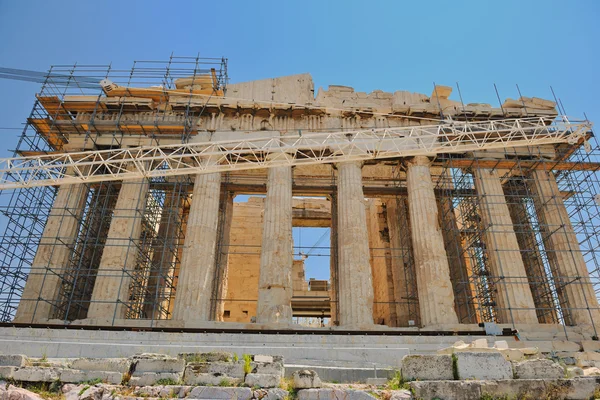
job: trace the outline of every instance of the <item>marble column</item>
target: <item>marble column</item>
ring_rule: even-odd
[[[87,315],[87,319],[95,319],[102,323],[109,323],[115,319],[125,319],[127,312],[127,306],[132,275],[138,259],[138,248],[141,232],[149,184],[148,179],[136,179],[122,182],[116,202],[97,274]]]
[[[233,217],[234,197],[234,192],[227,192],[222,195],[220,212],[222,217],[219,223],[218,234],[219,245],[217,247],[217,261],[216,263],[217,273],[216,304],[214,305],[215,313],[214,319],[223,322],[224,320],[225,300],[227,299],[229,263],[230,243],[231,229]]]
[[[259,279],[257,314],[257,323],[292,323],[292,316],[291,300],[293,295],[292,280],[293,251],[292,232],[292,168],[288,166],[269,168],[268,172],[267,191],[265,203]]]
[[[68,265],[72,250],[77,238],[78,231],[86,200],[88,189],[86,185],[75,184],[60,186],[51,209],[26,282],[13,322],[20,323],[40,323],[54,317],[54,305],[61,290],[62,276]]]
[[[563,313],[568,324],[586,326],[595,325],[596,329],[600,328],[600,312],[598,303],[585,261],[578,242],[577,236],[573,228],[554,175],[551,171],[533,170],[531,174],[532,181],[530,186],[544,239],[545,247],[552,271]]]
[[[216,247],[218,226],[221,173],[203,173],[196,175],[187,223],[184,246],[177,284],[173,312],[173,320],[186,321],[209,321],[212,316],[211,312],[216,263]]]
[[[538,324],[535,305],[528,281],[520,250],[498,171],[494,169],[475,168],[473,172],[476,190],[480,201],[481,219],[483,224],[486,249],[496,291],[497,307],[497,319],[499,323]]]
[[[339,263],[338,276],[339,294],[338,292],[339,320],[341,326],[363,328],[367,328],[373,325],[373,302],[374,296],[370,261],[369,242],[366,217],[366,213],[362,183],[361,162],[344,162],[337,164],[338,174],[338,222],[337,226],[338,238],[338,257]]]
[[[422,326],[445,324],[457,324],[458,320],[454,307],[454,295],[450,279],[448,260],[444,246],[444,240],[439,226],[438,211],[430,171],[430,160],[424,156],[417,156],[407,162],[407,181],[409,212],[412,230],[412,240],[419,298],[421,322]]]

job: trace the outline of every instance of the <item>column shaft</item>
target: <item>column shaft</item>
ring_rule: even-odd
[[[531,189],[534,195],[534,201],[544,239],[547,254],[552,270],[555,283],[566,323],[576,325],[588,325],[594,324],[597,328],[600,323],[600,312],[598,303],[585,261],[554,175],[551,171],[535,170],[530,173],[532,178]]]
[[[427,157],[417,156],[408,163],[407,174],[407,184],[415,268],[416,272],[422,325],[453,324],[459,323],[454,308],[454,295],[450,279],[448,262],[443,239],[438,220],[438,211],[430,173],[430,163]]]
[[[233,216],[233,202],[234,196],[232,192],[227,192],[222,196],[218,234],[217,257],[217,279],[215,313],[215,320],[220,321],[224,321],[225,300],[227,296],[230,243],[231,228]]]
[[[340,325],[345,326],[367,327],[373,325],[373,300],[374,296],[370,262],[369,244],[364,197],[362,186],[361,164],[357,162],[345,162],[337,164],[338,172],[338,234],[339,280],[338,309]]]
[[[497,170],[477,168],[473,172],[476,190],[480,200],[481,214],[484,230],[484,238],[486,246],[486,252],[492,273],[495,277],[494,281],[498,305],[497,310],[498,323],[509,323],[534,324],[538,322],[532,294],[528,282],[516,235],[513,226],[500,178]]]
[[[13,322],[41,322],[54,317],[54,305],[60,292],[63,274],[67,267],[77,235],[88,191],[86,185],[77,184],[60,186],[49,215],[28,276],[15,317]]]
[[[173,314],[173,319],[183,321],[209,321],[211,317],[211,307],[216,265],[215,259],[218,224],[221,177],[221,173],[205,173],[196,175],[187,224],[184,247],[176,290]]]
[[[126,318],[127,306],[132,273],[135,268],[138,256],[138,248],[149,184],[146,178],[122,182],[114,210],[96,278],[87,317],[96,319],[109,320]]]
[[[267,193],[265,202],[262,244],[260,264],[257,317],[257,323],[291,323],[292,317],[291,299],[293,294],[292,285],[293,244],[292,239],[292,167],[283,166],[268,169]]]

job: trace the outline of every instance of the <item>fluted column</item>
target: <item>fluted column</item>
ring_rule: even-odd
[[[600,312],[598,303],[585,261],[554,175],[551,171],[535,170],[530,173],[533,181],[530,185],[541,228],[545,238],[544,242],[564,316],[568,324],[587,326],[594,324],[597,330],[600,326]]]
[[[114,210],[96,278],[87,317],[91,319],[105,320],[122,319],[126,317],[127,309],[126,305],[129,299],[129,290],[131,282],[131,276],[135,268],[138,256],[138,248],[144,214],[149,183],[146,178],[122,182]]]
[[[538,323],[533,297],[531,292],[516,236],[499,175],[497,170],[476,168],[473,172],[477,194],[480,200],[481,214],[484,230],[484,238],[486,246],[486,252],[492,273],[495,277],[494,281],[498,306],[497,310],[498,322],[503,323],[511,323],[534,324]]]
[[[291,299],[293,294],[292,281],[292,270],[293,258],[292,249],[293,245],[292,238],[292,168],[287,166],[270,168],[268,171],[267,192],[265,203],[259,279],[257,314],[257,323],[291,323],[292,317]]]
[[[86,199],[88,188],[84,185],[77,184],[60,186],[50,212],[27,279],[13,323],[42,322],[53,317],[53,304],[57,299],[61,288],[62,276],[68,265],[72,250],[77,237],[78,230]]]
[[[373,300],[374,296],[371,269],[366,213],[362,185],[361,162],[344,162],[337,164],[338,174],[338,223],[337,227],[338,241],[339,273],[338,277],[339,287],[338,301],[339,307],[339,321],[341,326],[370,327],[373,323]]]
[[[222,213],[219,224],[218,233],[217,259],[216,263],[217,273],[216,304],[214,304],[215,312],[215,320],[223,322],[224,320],[225,302],[227,297],[229,265],[230,241],[234,202],[233,203],[234,196],[233,192],[227,192],[222,195],[220,214]]]
[[[444,240],[439,226],[437,205],[430,173],[430,163],[428,158],[424,156],[418,156],[407,162],[407,180],[408,198],[415,268],[416,272],[422,325],[453,324],[459,323],[454,308],[454,295],[450,279],[448,260],[444,246]]]
[[[211,317],[211,307],[216,265],[215,260],[218,225],[221,173],[203,173],[196,175],[186,230],[185,241],[176,290],[173,314],[173,319],[183,321],[209,321]]]

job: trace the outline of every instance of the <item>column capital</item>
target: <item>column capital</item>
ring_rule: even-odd
[[[407,167],[416,166],[425,166],[430,167],[432,162],[432,161],[429,157],[425,156],[415,156],[415,157],[404,159],[404,163]]]
[[[335,169],[339,169],[339,168],[344,166],[348,166],[352,165],[353,166],[357,166],[362,169],[362,168],[364,165],[364,161],[357,160],[355,161],[345,161],[334,163],[333,166]]]

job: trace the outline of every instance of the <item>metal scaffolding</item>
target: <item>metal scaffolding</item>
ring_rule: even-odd
[[[214,134],[215,111],[210,98],[227,94],[227,60],[173,57],[166,61],[135,62],[131,69],[121,70],[107,66],[58,66],[50,68],[20,140],[13,160],[4,160],[0,168],[5,174],[0,182],[8,202],[1,207],[6,226],[0,241],[0,322],[13,321],[19,302],[31,303],[35,313],[48,309],[47,319],[68,322],[87,318],[98,276],[112,278],[126,294],[120,301],[126,319],[158,321],[171,319],[195,173],[222,172],[215,270],[211,293],[213,319],[226,321],[224,303],[253,302],[257,299],[227,297],[228,261],[233,256],[259,259],[260,245],[240,240],[231,244],[231,219],[235,218],[233,197],[240,194],[263,195],[266,191],[266,177],[260,172],[269,166],[330,164],[342,160],[357,160],[391,168],[390,176],[372,177],[363,182],[365,197],[377,199],[377,245],[370,245],[372,262],[380,263],[374,274],[384,274],[389,286],[377,292],[375,307],[382,323],[398,327],[420,325],[419,292],[410,231],[419,228],[410,221],[405,165],[406,156],[434,155],[431,168],[439,226],[443,236],[458,322],[472,324],[487,322],[514,323],[502,318],[517,308],[500,306],[508,286],[525,281],[532,293],[535,315],[540,323],[574,325],[576,311],[572,306],[572,291],[591,285],[600,298],[600,148],[587,123],[544,117],[440,120],[438,124],[375,129],[291,133],[284,139],[267,134],[236,143],[231,140],[209,141],[197,139],[200,134]],[[294,176],[293,189],[294,196],[321,196],[330,200],[330,246],[322,249],[330,258],[330,285],[331,321],[338,321],[337,176],[333,167],[323,176]],[[483,217],[489,204],[506,204],[512,223],[495,229],[514,233],[513,247],[501,251],[519,253],[525,270],[525,276],[506,276],[490,259],[497,246]],[[591,278],[561,274],[557,261],[562,253],[581,253]],[[480,169],[497,171],[504,194],[493,196],[478,189],[474,172]],[[118,240],[108,239],[111,225],[116,219],[141,221],[140,233],[127,232]],[[27,278],[59,283],[57,292],[23,297]],[[102,268],[103,256],[107,248],[120,248],[130,267]],[[543,211],[548,204],[564,204],[569,221],[549,221]],[[559,193],[549,198],[542,196],[538,186],[543,173],[555,179]],[[125,185],[138,191],[139,202],[119,208],[117,198]],[[578,244],[557,249],[553,240],[571,227]],[[68,141],[76,141],[81,152],[62,153]],[[61,229],[62,224],[75,219],[76,232]],[[187,88],[178,87],[177,79],[187,78]],[[106,91],[120,90],[119,96],[105,97]],[[139,138],[139,143],[131,148],[131,137]],[[305,150],[289,152],[299,146]],[[115,313],[112,323],[121,318]]]

